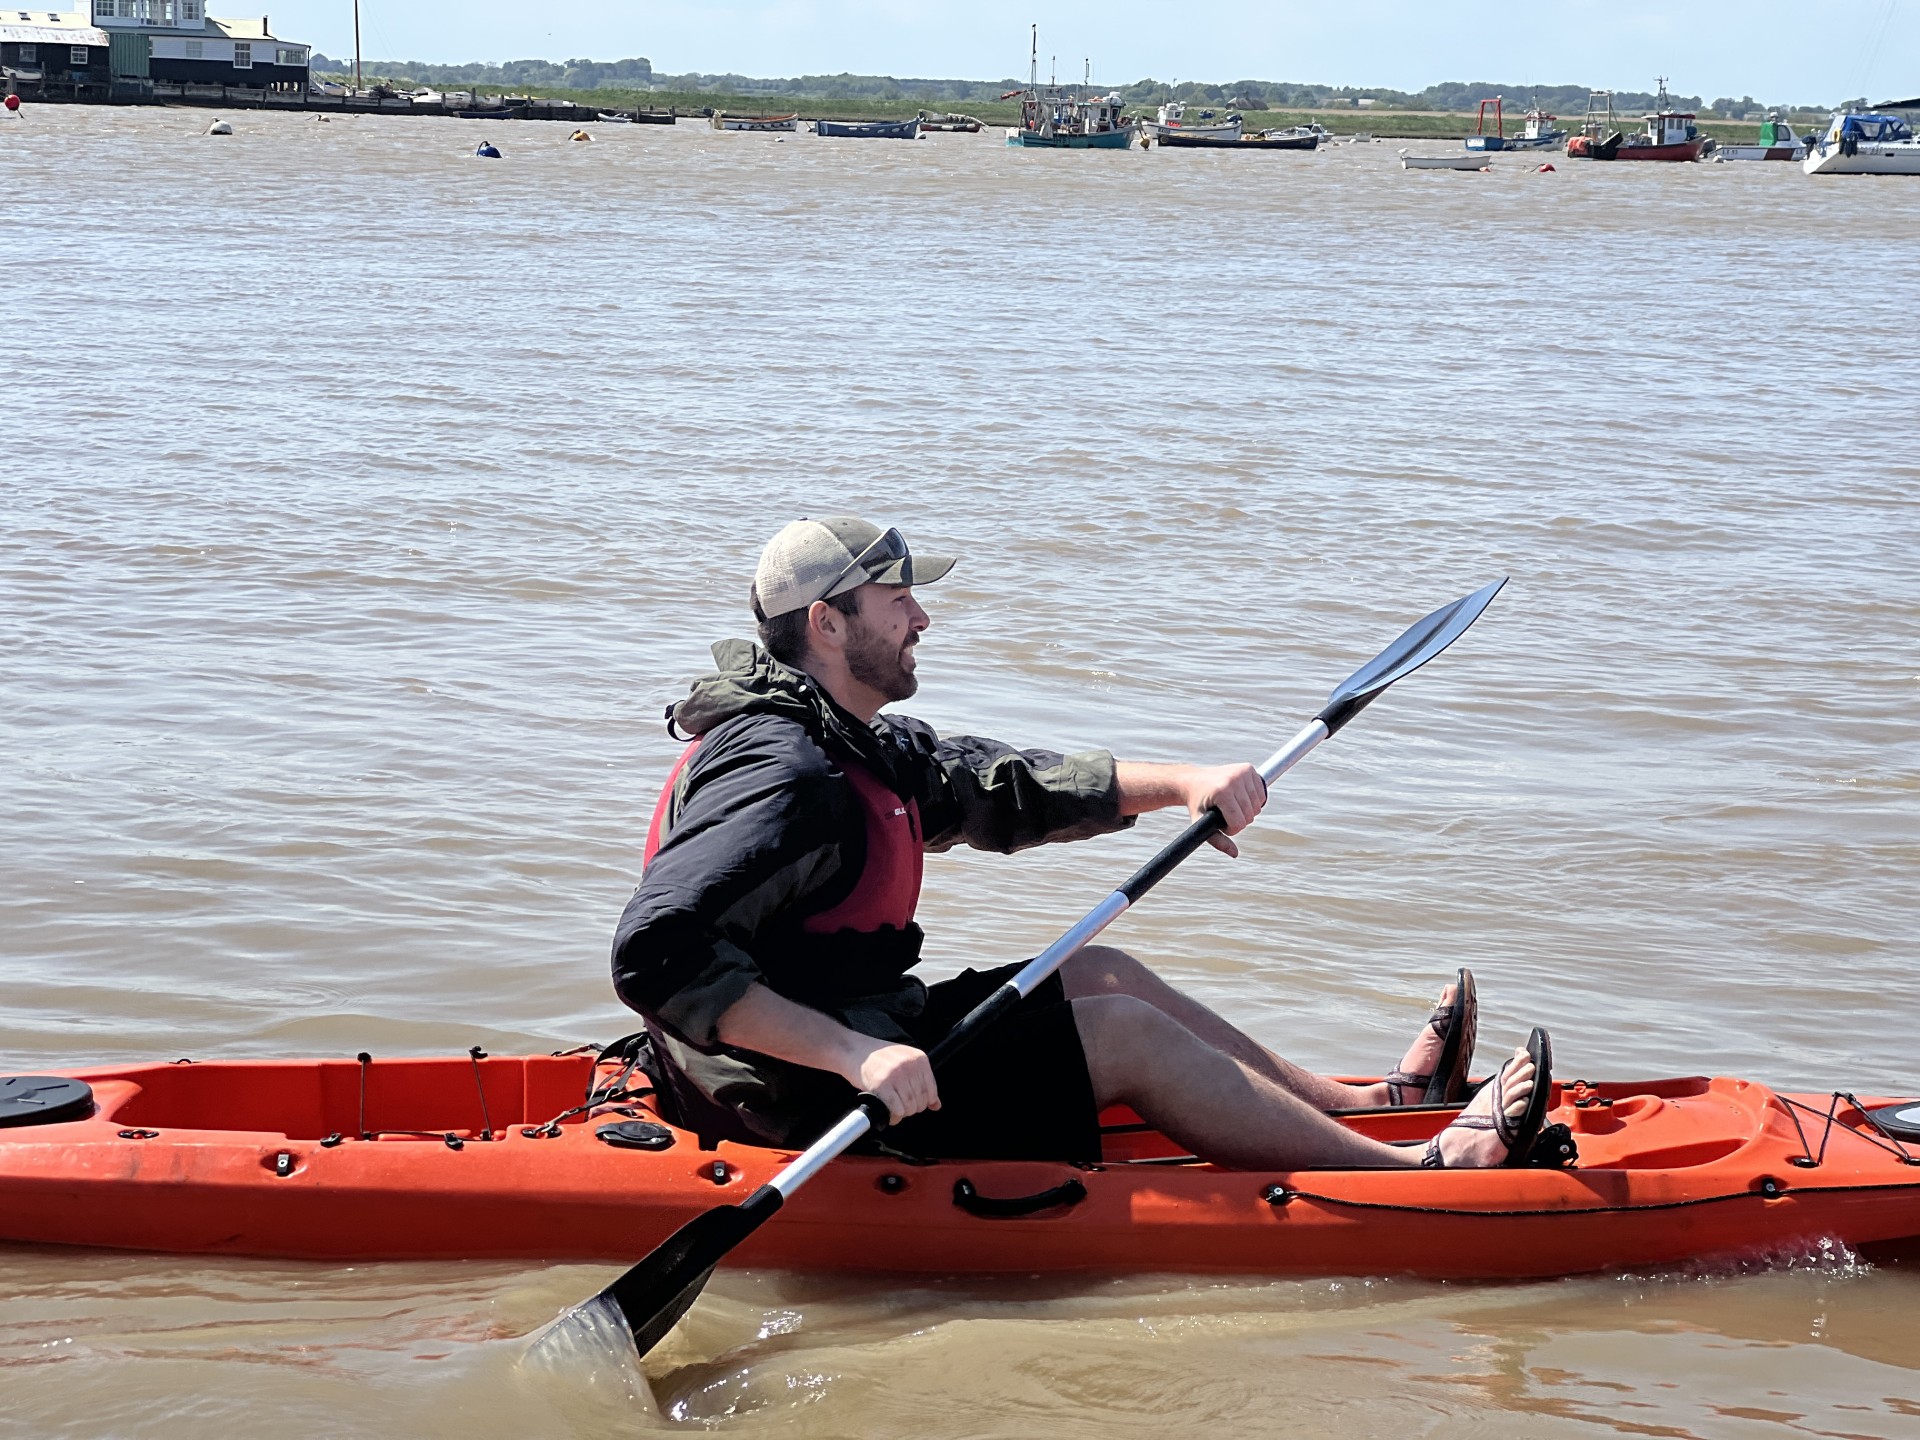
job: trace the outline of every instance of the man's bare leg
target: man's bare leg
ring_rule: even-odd
[[[1146,1002],[1171,1017],[1206,1044],[1320,1110],[1384,1107],[1389,1103],[1386,1085],[1347,1085],[1312,1073],[1270,1051],[1203,1004],[1177,990],[1125,952],[1109,946],[1088,946],[1064,965],[1060,972],[1069,1001],[1100,996],[1129,996]]]
[[[1416,1168],[1421,1163],[1421,1148],[1392,1146],[1358,1135],[1254,1068],[1210,1045],[1158,1007],[1131,995],[1084,996],[1071,1002],[1098,1105],[1127,1104],[1161,1132],[1209,1162],[1244,1169],[1287,1169],[1305,1166]],[[1447,1131],[1442,1153],[1449,1167],[1478,1168],[1501,1164],[1507,1151],[1495,1132],[1456,1128]],[[1467,1108],[1491,1113],[1493,1086],[1487,1087]],[[1531,1067],[1515,1075],[1516,1085],[1531,1077]]]

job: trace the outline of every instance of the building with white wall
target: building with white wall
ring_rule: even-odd
[[[206,0],[90,0],[92,24],[110,35],[114,76],[177,84],[207,84],[307,91],[310,46],[274,36],[267,15],[257,19],[219,19],[206,15]]]

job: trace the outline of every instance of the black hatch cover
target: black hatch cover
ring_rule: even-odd
[[[1884,1131],[1902,1140],[1920,1141],[1920,1102],[1910,1101],[1881,1107],[1868,1112],[1871,1119]]]
[[[91,1113],[93,1102],[91,1087],[81,1081],[57,1076],[0,1076],[0,1128],[16,1126],[55,1123],[83,1117]]]

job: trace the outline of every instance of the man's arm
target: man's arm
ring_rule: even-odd
[[[1266,805],[1267,788],[1254,765],[1244,764],[1211,767],[1126,761],[1114,762],[1121,815],[1131,816],[1183,804],[1196,819],[1210,808],[1219,808],[1225,822],[1224,833],[1214,835],[1209,842],[1230,856],[1238,856],[1237,846],[1228,838],[1249,826]]]
[[[893,1124],[923,1110],[941,1108],[931,1065],[925,1053],[911,1046],[879,1040],[850,1029],[821,1012],[789,999],[756,982],[719,1017],[716,1033],[725,1044],[754,1051],[796,1064],[837,1074],[858,1090],[876,1095],[888,1106]]]

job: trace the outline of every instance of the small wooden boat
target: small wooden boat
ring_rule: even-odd
[[[1483,153],[1465,152],[1435,155],[1418,155],[1403,149],[1399,152],[1402,168],[1406,170],[1433,170],[1474,171],[1491,170],[1491,162]]]
[[[1143,146],[1158,145],[1167,148],[1204,148],[1240,151],[1255,150],[1313,151],[1320,145],[1320,137],[1305,127],[1293,127],[1288,129],[1250,132],[1233,137],[1216,138],[1179,132],[1162,132],[1156,135],[1142,134]]]
[[[919,137],[919,122],[915,119],[900,121],[878,121],[848,122],[821,120],[814,122],[813,128],[816,135],[826,138],[846,138],[915,139]]]
[[[730,115],[721,111],[715,111],[710,118],[712,129],[731,132],[772,133],[792,133],[798,131],[799,121],[797,113],[785,115]]]

